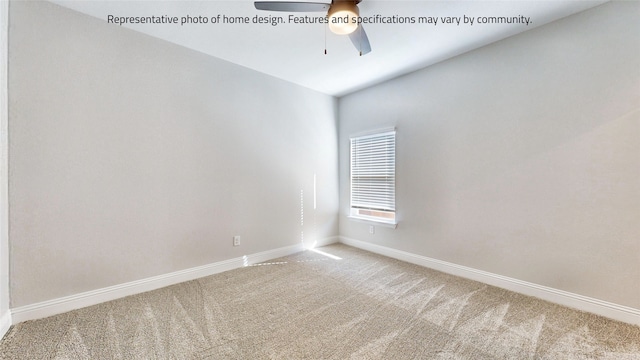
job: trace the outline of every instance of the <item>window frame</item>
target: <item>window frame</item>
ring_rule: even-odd
[[[395,193],[396,173],[396,140],[397,136],[395,128],[388,128],[355,135],[349,137],[349,180],[350,184],[349,188],[350,192],[349,217],[353,220],[367,222],[395,228],[397,225],[397,214]],[[382,149],[385,154],[375,159],[378,161],[383,161],[385,164],[392,163],[392,175],[391,182],[393,187],[390,193],[392,201],[390,206],[385,207],[383,206],[354,206],[354,157],[354,141],[362,141],[373,138],[376,138],[386,144],[390,135],[392,135],[392,143],[393,145],[391,162],[389,159],[389,153],[388,149]],[[376,194],[385,197],[389,196],[389,190],[384,190]],[[386,180],[382,182],[388,185],[389,181]],[[380,202],[373,199],[373,203]],[[370,147],[365,151],[370,151]],[[361,166],[359,171],[363,171]]]

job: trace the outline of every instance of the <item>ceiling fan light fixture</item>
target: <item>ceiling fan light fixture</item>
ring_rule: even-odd
[[[353,33],[358,27],[357,19],[359,16],[359,9],[354,1],[334,1],[331,5],[328,11],[329,27],[332,32],[339,35],[347,35]]]

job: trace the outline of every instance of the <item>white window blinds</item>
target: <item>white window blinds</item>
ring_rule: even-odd
[[[376,217],[377,211],[395,213],[395,131],[381,133],[351,138],[351,209],[375,210],[371,212],[365,212]],[[364,213],[356,211],[356,215]]]

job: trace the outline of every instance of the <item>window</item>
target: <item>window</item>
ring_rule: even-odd
[[[351,138],[351,209],[350,216],[356,218],[391,224],[396,224],[395,215],[395,130]]]

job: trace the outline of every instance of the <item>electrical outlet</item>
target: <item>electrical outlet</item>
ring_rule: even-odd
[[[233,239],[233,246],[240,246],[240,242],[241,238],[240,236],[234,236]]]
[[[369,228],[369,233],[371,234],[375,234],[375,227],[374,225],[370,225]]]

